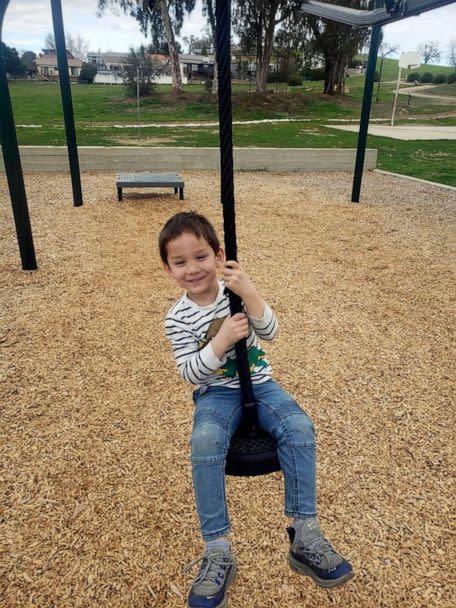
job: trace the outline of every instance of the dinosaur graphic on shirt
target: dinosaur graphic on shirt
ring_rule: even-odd
[[[216,336],[220,328],[224,321],[228,317],[224,316],[226,317],[221,317],[213,320],[210,325],[204,339],[200,340],[198,344],[198,349],[200,350],[208,344],[212,338]]]
[[[270,364],[266,358],[266,352],[261,349],[252,346],[248,351],[249,368],[251,373],[253,373],[261,368],[265,368]],[[215,373],[220,374],[228,378],[233,378],[237,376],[237,367],[235,358],[228,358],[223,367],[219,368]]]
[[[248,359],[250,372],[253,373],[259,369],[268,367],[269,363],[266,357],[266,352],[259,348],[252,346],[248,351]],[[213,320],[209,327],[205,337],[199,341],[198,346],[199,350],[205,347],[217,334],[226,317],[222,317]],[[237,367],[235,358],[228,358],[223,366],[214,372],[228,378],[235,378],[237,375]]]

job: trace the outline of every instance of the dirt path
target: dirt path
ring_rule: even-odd
[[[417,97],[431,99],[435,100],[444,101],[451,104],[456,104],[456,96],[448,96],[427,94],[420,91],[425,90],[434,89],[438,85],[423,85],[415,87],[411,86],[410,88],[403,89],[399,89],[398,93],[402,95],[409,95],[413,97]],[[394,91],[391,92],[394,94]]]
[[[414,140],[456,140],[456,126],[431,126],[409,125],[397,125],[393,126],[389,125],[379,125],[369,124],[369,134],[374,136],[387,137],[394,139],[409,141]],[[351,132],[359,132],[359,124],[353,125],[341,125],[327,124],[326,127]]]

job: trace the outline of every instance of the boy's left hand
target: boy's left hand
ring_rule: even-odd
[[[223,275],[225,286],[244,300],[250,296],[256,293],[256,289],[245,271],[240,266],[238,262],[230,260],[225,262],[223,271]]]

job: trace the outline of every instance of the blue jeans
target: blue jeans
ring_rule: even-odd
[[[240,390],[215,386],[204,386],[194,391],[193,398],[196,406],[191,439],[191,452],[193,483],[202,536],[206,542],[227,534],[230,529],[225,490],[225,461],[231,438],[240,423],[242,411]],[[257,405],[259,424],[276,439],[278,446],[278,455],[285,481],[285,516],[305,518],[316,516],[316,494],[315,435],[312,421],[291,396],[271,379],[263,383],[252,385]]]

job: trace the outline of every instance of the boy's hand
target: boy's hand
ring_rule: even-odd
[[[246,309],[249,315],[261,319],[264,313],[265,306],[265,302],[258,292],[245,271],[244,272],[237,261],[227,261],[224,266],[223,275],[225,286],[240,297],[243,301]]]
[[[214,353],[219,359],[222,359],[228,349],[241,339],[247,337],[249,330],[249,324],[247,316],[243,313],[236,313],[235,315],[226,317],[217,334],[211,342]]]
[[[223,272],[223,277],[226,288],[227,287],[236,294],[243,300],[247,299],[252,295],[256,293],[256,289],[245,271],[240,266],[238,262],[234,261],[225,261]]]

